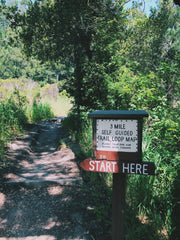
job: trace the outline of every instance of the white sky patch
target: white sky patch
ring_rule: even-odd
[[[125,4],[125,9],[130,9],[132,7],[133,3],[133,2],[138,3],[142,4],[141,5],[140,8],[148,17],[150,13],[150,11],[152,8],[156,8],[158,6],[159,2],[158,0],[138,0],[134,1],[133,0],[129,1],[129,2]]]

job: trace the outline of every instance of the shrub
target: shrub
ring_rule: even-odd
[[[47,103],[37,103],[36,99],[35,101],[34,99],[33,104],[29,111],[30,111],[30,118],[32,122],[38,122],[42,120],[50,120],[54,115],[51,110],[51,108],[49,104]]]
[[[25,96],[20,95],[18,90],[16,88],[13,93],[9,96],[11,97],[2,100],[0,106],[0,158],[4,160],[4,153],[6,144],[11,140],[13,136],[14,136],[21,132],[27,123],[27,118],[25,114],[25,108],[27,101]]]
[[[126,200],[127,204],[126,221],[126,226],[128,233],[127,239],[149,239],[147,240],[155,239],[159,240],[169,238],[172,234],[172,239],[178,239],[179,235],[177,224],[178,214],[177,209],[179,198],[178,199],[179,185],[179,171],[180,167],[179,150],[179,113],[177,108],[168,108],[162,104],[161,105],[153,109],[153,111],[148,111],[150,115],[144,126],[143,143],[143,161],[154,162],[156,167],[156,176],[148,176],[128,175],[127,193]],[[78,115],[76,111],[70,113],[68,117],[64,121],[64,125],[68,130],[72,137],[72,139],[78,141],[81,147],[81,152],[87,157],[91,157],[92,143],[91,141],[92,135],[91,123],[87,120],[87,113],[83,113],[83,111]],[[98,219],[102,221],[104,216],[109,214],[109,209],[101,209],[98,207],[99,201],[95,201],[96,208],[95,212]],[[97,175],[101,178],[102,182],[106,182],[107,186],[112,186],[112,178],[107,174],[101,174],[95,173]],[[88,181],[93,184],[94,173],[85,174],[88,175]],[[94,196],[100,195],[100,190],[98,188]],[[103,203],[104,199],[100,199],[101,203]]]

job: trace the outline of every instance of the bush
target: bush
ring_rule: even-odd
[[[27,122],[28,124],[28,119],[33,122],[38,122],[42,120],[50,120],[53,116],[53,114],[51,110],[50,105],[46,103],[42,104],[43,103],[39,103],[38,104],[36,100],[34,100],[33,105],[29,107],[28,102],[26,97],[22,95],[20,95],[19,90],[15,89],[13,93],[8,97],[1,100],[0,109],[0,157],[1,163],[4,163],[5,158],[4,156],[6,147],[8,142],[9,142],[16,136],[23,131],[26,126]]]
[[[27,101],[25,96],[20,95],[18,90],[16,88],[13,93],[9,96],[11,97],[2,100],[0,106],[0,156],[1,160],[4,159],[4,153],[6,144],[12,139],[12,137],[16,135],[21,132],[27,123],[27,118],[25,112],[25,108]]]
[[[179,238],[179,232],[177,226],[177,219],[178,217],[177,206],[179,199],[177,194],[179,189],[178,180],[180,166],[179,151],[179,113],[177,108],[168,108],[162,105],[154,108],[154,111],[148,111],[150,115],[145,124],[143,138],[143,161],[154,162],[156,167],[156,176],[150,176],[128,175],[127,193],[126,200],[127,204],[126,213],[126,226],[128,233],[127,240],[135,239],[145,239],[149,240],[154,239],[160,240],[169,238],[172,234],[172,239],[174,240]],[[64,120],[64,125],[68,130],[74,140],[78,141],[81,147],[81,152],[87,157],[91,157],[92,145],[92,134],[91,123],[87,119],[87,113],[81,112],[79,116],[76,111],[70,113],[68,117]],[[105,181],[107,186],[112,186],[112,178],[109,174],[85,173],[92,185],[93,181],[94,175],[99,176],[104,184]],[[103,221],[103,216],[108,215],[110,220],[109,212],[109,208],[99,209],[99,202],[103,203],[106,200],[100,199],[96,203],[96,209],[95,211],[97,218]],[[100,195],[99,188],[93,197]]]
[[[50,105],[47,103],[37,103],[36,99],[35,101],[34,99],[32,107],[30,107],[29,112],[30,116],[30,120],[33,122],[38,122],[42,120],[48,120],[52,119],[53,116],[54,118],[54,114],[52,113]]]

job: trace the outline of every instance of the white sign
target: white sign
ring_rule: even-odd
[[[138,120],[119,120],[113,119],[109,120],[105,119],[97,119],[96,134],[96,142],[97,150],[117,152],[138,152]]]

